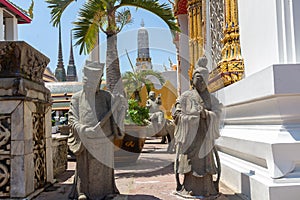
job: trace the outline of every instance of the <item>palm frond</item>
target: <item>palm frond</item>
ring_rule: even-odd
[[[129,71],[125,72],[122,76],[123,83],[127,93],[127,96],[131,96],[132,93],[136,90],[140,90],[143,85],[144,85],[147,87],[147,91],[148,91],[153,87],[153,83],[149,79],[148,80],[149,76],[153,76],[157,78],[162,86],[165,82],[165,80],[161,74],[161,72],[150,70],[141,70],[139,71],[135,71],[133,72]]]
[[[152,76],[156,77],[159,81],[162,86],[165,82],[165,79],[164,78],[161,74],[161,72],[152,70],[141,70],[140,75],[141,77],[145,77],[146,80],[148,76]]]
[[[126,8],[121,11],[117,11],[116,14],[116,22],[118,26],[117,28],[117,32],[120,32],[123,28],[126,25],[132,23],[132,20],[130,10],[127,8]]]
[[[99,28],[102,22],[103,22],[103,18],[105,18],[106,14],[104,7],[105,6],[102,0],[89,0],[89,1],[85,3],[79,12],[79,18],[74,23],[75,27],[74,28],[74,36],[77,41],[75,44],[76,46],[80,46],[80,54],[85,53],[85,54],[90,53],[95,46],[97,40],[97,36],[99,33]]]
[[[47,0],[45,1],[49,4],[51,4],[47,7],[51,9],[51,13],[50,11],[51,17],[51,21],[53,25],[57,27],[58,26],[61,19],[61,17],[66,8],[73,2],[75,1],[73,0]]]
[[[175,18],[173,14],[172,9],[169,4],[165,3],[160,4],[159,1],[160,0],[121,0],[119,6],[133,6],[139,8],[141,8],[153,13],[162,19],[168,26],[172,32],[179,31],[181,31],[180,30],[175,21]]]

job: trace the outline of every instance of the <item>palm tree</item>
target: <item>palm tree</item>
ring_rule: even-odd
[[[120,79],[121,81],[121,75],[117,47],[117,35],[125,25],[131,22],[131,13],[127,6],[131,6],[144,9],[153,13],[162,19],[172,31],[180,31],[176,24],[171,7],[166,3],[159,4],[159,0],[87,0],[80,10],[78,19],[74,22],[75,26],[75,32],[74,36],[77,41],[75,45],[80,45],[80,54],[85,53],[90,53],[95,46],[99,30],[103,31],[107,37],[106,68],[106,73],[107,89],[112,92]],[[59,24],[62,14],[65,10],[74,0],[47,0],[45,1],[51,5],[47,6],[51,9],[52,22],[55,27]],[[121,10],[122,6],[124,10]]]
[[[148,79],[149,76],[153,76],[157,78],[162,86],[165,82],[165,81],[160,72],[151,70],[141,70],[139,71],[132,71],[134,72],[129,71],[125,72],[122,76],[124,87],[125,88],[126,88],[127,97],[130,97],[135,91],[139,91],[142,87],[144,84],[146,87],[148,92],[150,91],[153,83]]]

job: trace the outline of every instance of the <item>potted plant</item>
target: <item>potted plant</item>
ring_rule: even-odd
[[[125,120],[125,135],[123,139],[116,139],[114,142],[117,148],[115,152],[115,163],[118,165],[132,163],[136,162],[143,148],[145,142],[148,122],[149,116],[149,110],[145,106],[141,106],[137,100],[133,99],[128,99],[128,108]]]

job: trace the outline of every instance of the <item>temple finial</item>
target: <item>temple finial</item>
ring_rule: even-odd
[[[141,27],[144,27],[145,26],[144,21],[142,18],[141,23]]]

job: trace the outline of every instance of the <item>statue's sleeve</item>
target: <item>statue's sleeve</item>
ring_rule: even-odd
[[[124,121],[126,113],[127,107],[127,101],[125,97],[121,95],[114,95],[116,96],[112,96],[113,100],[113,107],[111,108],[113,113],[112,118],[113,123],[112,123],[114,135],[116,138],[120,138],[120,139],[124,137],[125,133]],[[117,105],[114,105],[115,104]]]
[[[175,107],[174,105],[175,109],[175,110],[173,114],[172,113],[172,117],[174,120],[175,125],[177,125],[180,117],[181,111],[181,106],[178,99],[177,101],[176,99]]]
[[[185,93],[180,96],[176,102],[175,107],[175,111],[173,115],[173,118],[176,125],[174,133],[175,141],[176,144],[181,143],[182,147],[182,152],[185,152],[191,145],[195,137],[196,137],[199,125],[200,113],[198,110],[196,113],[193,103],[193,101],[190,101],[191,95],[190,91],[189,93]]]
[[[68,139],[68,144],[71,151],[75,154],[79,154],[83,149],[78,133],[80,127],[79,120],[79,95],[75,94],[74,95],[71,99],[69,112],[68,115],[68,121],[70,129],[70,131]]]

